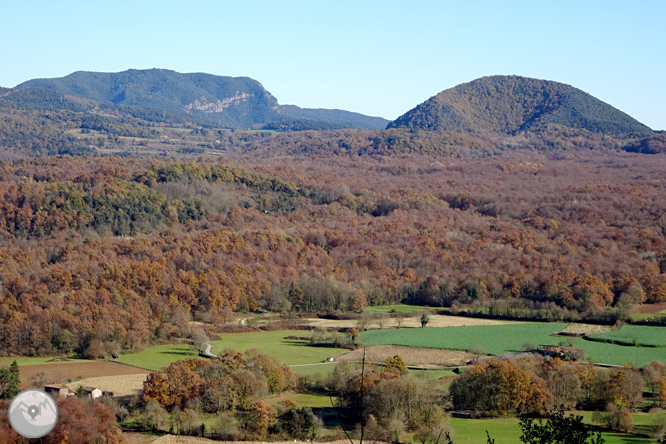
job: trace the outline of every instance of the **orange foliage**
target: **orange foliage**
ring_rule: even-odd
[[[666,195],[660,187],[666,160],[654,157],[585,153],[552,156],[516,151],[487,159],[410,157],[351,158],[345,153],[321,158],[277,158],[209,159],[177,165],[173,160],[50,158],[5,162],[0,165],[0,284],[0,350],[4,353],[44,355],[76,352],[107,355],[111,349],[133,349],[151,338],[164,340],[186,335],[192,317],[219,323],[230,318],[230,310],[310,311],[315,312],[359,310],[367,305],[402,302],[434,306],[476,304],[481,307],[542,309],[551,312],[610,313],[624,292],[634,301],[666,302],[665,266]],[[382,137],[335,131],[359,152],[384,151]],[[305,135],[279,137],[280,143],[303,143]],[[244,170],[225,166],[242,163]]]

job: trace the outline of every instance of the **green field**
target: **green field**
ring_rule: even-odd
[[[616,365],[629,364],[640,367],[653,361],[660,361],[666,364],[666,348],[653,348],[626,346],[590,341],[578,340],[575,345],[576,348],[582,348],[586,350],[588,355],[589,362],[613,364]]]
[[[284,331],[268,331],[244,333],[221,334],[222,340],[211,342],[214,354],[228,348],[241,352],[251,349],[256,349],[265,354],[276,357],[282,362],[289,365],[298,364],[309,364],[321,362],[330,357],[336,357],[346,352],[347,349],[309,346],[307,341],[287,340],[283,338],[287,336],[308,336],[310,332],[299,330],[286,330]]]
[[[480,326],[421,328],[367,331],[360,334],[364,345],[397,345],[417,347],[465,350],[474,345],[481,345],[489,354],[500,355],[498,354],[520,352],[522,344],[528,340],[536,344],[558,344],[563,338],[549,336],[565,328],[566,324],[560,323],[523,323],[515,324]]]
[[[491,436],[499,444],[520,444],[520,433],[519,422],[517,418],[486,419],[470,419],[452,418],[448,421],[454,432],[454,442],[465,444],[486,444],[486,430],[488,430]],[[640,418],[641,414],[633,414],[634,420],[637,426],[634,434],[628,434],[609,432],[602,432],[602,436],[607,444],[630,444],[653,443],[653,440],[642,434],[648,430],[648,428],[640,425],[642,418]],[[591,424],[592,412],[587,412],[582,415],[586,423]],[[576,414],[582,414],[577,411]]]
[[[141,352],[137,353],[123,355],[116,361],[129,365],[149,370],[154,370],[163,368],[176,361],[193,357],[197,357],[198,355],[191,346],[185,345],[165,345],[163,346],[155,346],[147,348]]]
[[[648,313],[635,313],[631,315],[631,320],[632,322],[648,320],[653,320],[655,319],[659,320],[666,316],[666,314],[662,311],[656,314]]]
[[[388,312],[405,313],[409,313],[419,311],[423,311],[427,307],[420,306],[401,304],[392,305],[376,306],[366,307],[366,310],[372,312],[383,312],[390,313]]]
[[[277,358],[284,363],[291,365],[296,364],[308,364],[319,363],[330,357],[336,357],[344,353],[345,349],[318,347],[310,347],[306,341],[285,340],[285,336],[307,336],[307,332],[296,330],[289,330],[285,331],[267,331],[244,333],[236,333],[220,334],[223,340],[211,342],[214,354],[218,354],[226,349],[233,349],[239,352],[243,352],[250,349],[256,349],[263,353]],[[176,361],[198,356],[192,347],[187,345],[167,345],[150,347],[139,353],[124,355],[120,358],[119,362],[150,370],[163,368]],[[294,367],[295,373],[305,373],[328,372],[324,367],[331,367],[329,364],[324,366]]]
[[[457,375],[451,370],[418,370],[410,369],[410,374],[418,376],[423,378],[430,379],[439,379],[446,376]]]
[[[4,357],[0,359],[0,368],[7,367],[15,360],[16,360],[19,367],[27,366],[40,365],[55,365],[65,363],[72,363],[81,362],[83,363],[91,361],[85,359],[69,358],[68,357],[68,361],[53,361],[54,357]]]
[[[301,376],[321,375],[324,376],[329,375],[334,369],[337,362],[331,363],[323,363],[315,365],[292,365],[291,369],[296,375]]]
[[[496,355],[519,352],[523,343],[529,341],[535,344],[549,344],[556,345],[567,338],[552,335],[565,327],[564,323],[525,323],[501,325],[403,329],[366,331],[360,334],[365,345],[398,345],[418,347],[465,350],[474,344],[483,347],[489,354]],[[666,348],[652,348],[627,346],[577,339],[573,347],[585,349],[591,362],[620,365],[631,364],[639,367],[656,360],[666,363]],[[666,334],[665,330],[659,330],[659,334]],[[634,327],[638,328],[660,328],[658,327]]]
[[[639,345],[658,347],[666,347],[666,327],[650,326],[645,326],[627,325],[617,330],[610,332],[591,335],[592,338],[596,338],[619,342],[630,346],[634,345],[634,341]]]
[[[295,403],[300,407],[321,408],[326,408],[331,407],[331,399],[328,395],[322,394],[289,393],[271,397],[268,401],[272,406],[276,406],[280,401],[289,400]]]

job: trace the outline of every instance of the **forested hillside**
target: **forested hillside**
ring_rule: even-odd
[[[198,123],[212,123],[225,128],[249,128],[253,126],[293,118],[357,128],[372,129],[384,128],[388,122],[384,119],[341,110],[305,109],[293,105],[287,106],[279,105],[277,99],[256,80],[246,77],[232,77],[198,73],[182,74],[174,71],[161,69],[138,70],[133,69],[117,73],[76,72],[62,78],[46,79],[33,79],[18,85],[18,89],[48,89],[58,93],[93,100],[102,104],[112,104],[124,107],[135,117],[148,118],[152,112],[158,120],[160,114],[168,113],[180,120],[192,120]]]
[[[389,124],[389,128],[405,127],[422,129],[473,132],[496,132],[510,134],[541,129],[550,124],[571,128],[581,128],[592,132],[619,135],[649,136],[652,132],[649,128],[617,109],[576,88],[557,82],[514,76],[491,76],[481,78],[444,91],[426,101]]]
[[[637,140],[629,141],[628,145],[624,146],[623,149],[630,152],[634,152],[646,154],[666,153],[666,132],[658,132],[653,135]]]
[[[413,155],[401,158],[382,156],[293,156],[235,160],[229,157],[183,162],[171,160],[68,157],[3,162],[0,174],[2,195],[0,264],[0,335],[3,353],[50,354],[75,350],[87,356],[100,356],[177,336],[188,336],[189,319],[224,321],[233,311],[261,308],[279,312],[328,312],[358,310],[367,305],[402,301],[432,306],[491,307],[497,312],[528,307],[551,319],[597,318],[610,322],[626,317],[637,302],[666,302],[666,204],[662,178],[665,160],[660,156],[556,152],[548,155],[525,151],[510,151],[481,160]]]
[[[228,154],[238,156],[322,155],[365,156],[379,155],[402,156],[414,154],[473,158],[499,154],[508,150],[523,149],[546,151],[587,149],[657,153],[662,151],[662,137],[629,117],[579,90],[559,83],[514,77],[488,77],[445,91],[393,122],[388,130],[350,129],[355,126],[370,128],[382,127],[385,123],[357,124],[367,116],[335,110],[309,109],[281,105],[255,80],[244,78],[229,78],[198,74],[182,74],[163,70],[131,71],[116,74],[79,72],[63,78],[30,81],[18,89],[4,89],[0,94],[0,156],[7,158],[64,154],[79,155],[114,155],[142,157]],[[229,94],[233,90],[239,93],[237,99],[213,99]],[[254,126],[255,130],[237,131],[233,127]],[[188,99],[199,105],[185,109]],[[221,100],[222,105],[211,105],[214,100]],[[446,123],[451,116],[456,125]],[[238,119],[251,119],[241,124]]]

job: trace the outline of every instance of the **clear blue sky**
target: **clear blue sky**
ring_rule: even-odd
[[[487,75],[513,74],[559,81],[578,87],[622,110],[655,129],[666,130],[666,0],[543,1],[368,1],[364,0],[254,1],[250,0],[220,1],[45,1],[4,2],[0,30],[0,86],[11,87],[32,78],[57,77],[79,70],[116,72],[132,68],[164,68],[184,72],[205,72],[218,75],[249,76],[259,81],[283,103],[307,107],[338,108],[393,119],[444,89]]]

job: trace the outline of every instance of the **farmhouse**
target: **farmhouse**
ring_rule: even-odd
[[[87,397],[91,399],[95,399],[99,398],[103,395],[103,391],[97,388],[91,387],[83,387],[83,391],[86,397]]]
[[[71,394],[68,388],[62,385],[58,384],[52,385],[47,385],[43,388],[45,392],[50,395],[54,398],[63,397],[69,396]]]

